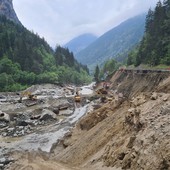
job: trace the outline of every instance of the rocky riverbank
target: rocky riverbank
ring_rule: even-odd
[[[101,94],[102,90],[98,90],[102,87],[102,84],[97,86],[96,93],[86,100],[82,106],[77,105],[75,110],[72,104],[67,110],[73,110],[72,114],[64,115],[64,120],[58,121],[58,114],[57,119],[43,125],[36,125],[40,127],[33,134],[38,134],[27,139],[25,143],[33,142],[30,146],[36,146],[42,135],[46,145],[40,144],[35,151],[31,151],[27,148],[27,152],[22,153],[26,148],[23,148],[23,145],[17,145],[22,148],[19,152],[14,151],[8,152],[12,157],[7,158],[11,158],[10,162],[6,168],[12,170],[30,169],[39,170],[54,170],[56,169],[71,170],[75,169],[80,170],[119,170],[123,169],[130,170],[169,170],[170,168],[170,113],[170,77],[169,73],[138,73],[116,72],[109,81],[110,86],[106,91],[102,91],[106,94]],[[46,133],[53,137],[49,141],[55,140],[49,150],[43,150],[43,147],[47,148],[48,139],[44,136]],[[53,136],[56,133],[60,133],[60,128],[58,129],[58,124],[66,132],[64,136],[59,136],[62,138],[57,138]],[[7,150],[15,143],[15,138],[11,137],[14,141],[11,140]],[[50,107],[52,103],[45,102],[49,107],[42,108],[51,111]],[[7,137],[1,137],[6,140],[5,144],[8,144]],[[69,102],[70,105],[70,98],[66,98]],[[63,119],[63,115],[59,118]],[[81,114],[82,112],[87,114]]]
[[[90,107],[87,101],[85,96],[89,95],[93,92],[90,86],[84,87],[78,90],[82,97],[82,102],[75,104],[74,99],[75,87],[61,87],[53,85],[36,85],[38,86],[33,86],[26,90],[28,92],[34,95],[38,98],[35,100],[30,100],[27,95],[22,98],[22,103],[20,100],[20,95],[13,93],[1,93],[0,114],[0,142],[1,140],[0,149],[0,168],[3,169],[11,162],[15,161],[14,157],[10,157],[10,153],[18,151],[22,152],[25,151],[36,151],[40,150],[48,153],[53,145],[58,142],[59,139],[63,138],[63,136],[70,132],[70,131],[79,118],[81,118],[87,111]]]
[[[63,148],[57,146],[54,150],[53,158],[57,161],[64,163],[68,163],[73,166],[79,167],[81,169],[105,170],[110,169],[122,169],[139,170],[143,169],[148,170],[170,170],[170,99],[170,93],[169,89],[170,83],[169,74],[159,73],[138,74],[130,73],[118,72],[110,79],[110,92],[115,92],[113,96],[109,96],[109,101],[105,103],[99,108],[91,112],[80,120],[70,136],[63,141]]]

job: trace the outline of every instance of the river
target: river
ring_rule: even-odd
[[[72,114],[63,118],[58,121],[44,126],[38,127],[37,126],[37,130],[32,133],[25,135],[21,137],[4,137],[0,135],[0,142],[1,140],[0,147],[0,154],[8,153],[9,152],[18,150],[21,151],[28,150],[26,151],[37,150],[41,150],[46,152],[50,152],[52,145],[56,143],[59,139],[63,138],[63,136],[71,130],[75,124],[87,111],[90,106],[90,104],[86,104],[83,106],[79,106],[81,105],[76,106]],[[92,88],[93,84],[90,85],[81,87],[80,94],[83,95],[91,95],[93,92]]]

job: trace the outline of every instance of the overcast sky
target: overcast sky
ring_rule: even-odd
[[[44,37],[49,44],[55,48],[56,44],[63,45],[75,37],[84,33],[92,33],[98,36],[102,35],[107,31],[111,29],[125,20],[129,18],[144,12],[147,12],[150,7],[153,9],[158,1],[159,0],[13,0],[14,9],[19,19],[26,28],[36,33],[41,37]]]

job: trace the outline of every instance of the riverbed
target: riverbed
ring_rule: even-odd
[[[23,103],[17,103],[18,97],[16,96],[10,96],[10,101],[1,101],[0,106],[0,110],[4,111],[4,112],[16,115],[17,114],[21,116],[27,116],[31,122],[26,126],[18,126],[14,125],[14,120],[9,123],[7,127],[5,127],[7,132],[10,130],[15,130],[15,128],[21,129],[22,135],[17,136],[17,132],[9,134],[1,130],[0,139],[1,143],[0,144],[0,157],[4,156],[3,155],[13,151],[30,151],[34,150],[35,151],[40,150],[46,152],[50,152],[52,146],[65,136],[65,134],[70,132],[70,131],[75,124],[83,115],[87,113],[91,106],[88,102],[82,103],[84,104],[71,102],[69,100],[73,101],[72,98],[74,95],[69,88],[65,87],[60,87],[52,85],[45,85],[43,86],[35,86],[29,89],[34,93],[37,94],[39,99],[43,99],[43,103],[39,103],[33,106],[29,107],[25,106]],[[67,103],[70,106],[65,110],[61,110],[54,120],[46,122],[44,119],[42,122],[38,120],[31,121],[29,116],[36,115],[37,110],[42,110],[42,108],[49,109],[52,105],[53,107],[60,106],[66,106]],[[80,95],[85,96],[91,95],[93,92],[92,88],[93,84],[92,85],[80,87]],[[27,127],[29,133],[25,130]],[[12,103],[11,99],[15,99]],[[75,89],[75,87],[72,88]],[[8,98],[9,100],[9,95]],[[25,119],[24,120],[26,123]]]

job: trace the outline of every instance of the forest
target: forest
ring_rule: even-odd
[[[133,65],[138,66],[142,64],[145,64],[151,67],[157,66],[160,65],[170,65],[170,0],[164,0],[163,2],[159,1],[158,2],[154,10],[151,9],[150,8],[146,17],[145,28],[145,32],[144,36],[139,45],[133,50],[129,53],[127,61],[127,65]]]
[[[74,57],[72,52],[67,49],[57,46],[55,50],[52,49],[44,39],[45,38],[40,38],[38,34],[31,32],[24,27],[13,22],[9,20],[7,20],[5,16],[0,16],[0,91],[16,91],[21,90],[31,85],[36,84],[47,83],[66,84],[64,83],[81,84],[86,83],[91,81],[91,77],[89,76],[89,72],[87,66],[81,64],[76,61]]]

